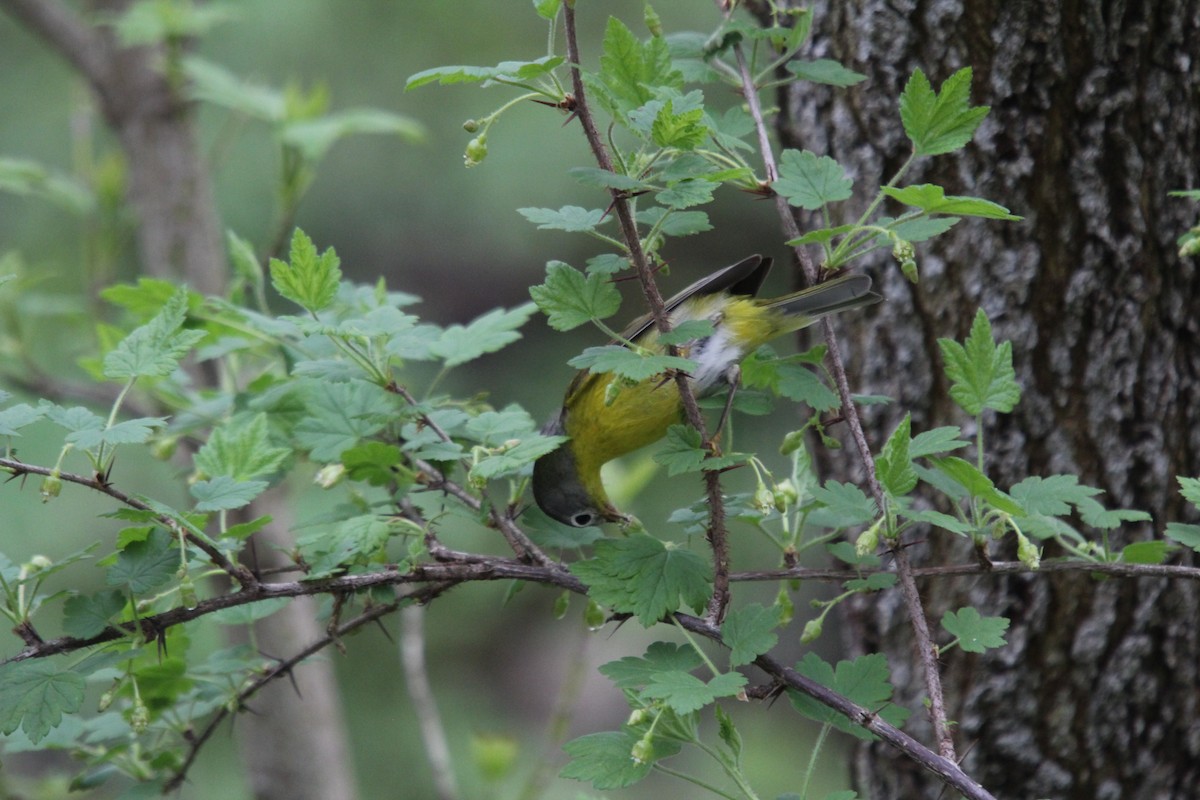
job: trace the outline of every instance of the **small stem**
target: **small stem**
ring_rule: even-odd
[[[811,779],[815,771],[818,756],[822,749],[826,738],[832,727],[828,722],[822,725],[817,737],[812,747],[808,764],[805,770],[799,794],[802,800],[808,800],[808,793]]]
[[[655,762],[653,768],[658,771],[675,778],[691,783],[716,795],[731,800],[738,800],[738,798],[719,788],[696,777],[668,767],[663,766],[661,762]]]

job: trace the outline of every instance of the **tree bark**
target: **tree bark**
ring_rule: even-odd
[[[884,258],[867,264],[888,302],[839,323],[858,390],[893,396],[894,405],[865,409],[876,449],[905,412],[912,411],[914,433],[943,424],[972,425],[950,402],[936,338],[964,338],[977,307],[987,310],[998,338],[1011,339],[1023,396],[1014,414],[985,417],[989,475],[1004,489],[1030,475],[1072,474],[1105,491],[1105,505],[1150,511],[1154,524],[1124,526],[1108,536],[1114,547],[1160,534],[1167,520],[1186,518],[1175,475],[1200,476],[1200,270],[1195,259],[1180,259],[1174,240],[1195,221],[1195,205],[1167,193],[1200,184],[1200,9],[1197,0],[972,3],[860,0],[808,4],[815,14],[813,57],[834,58],[869,77],[848,91],[803,84],[780,93],[782,144],[830,155],[848,167],[863,195],[892,175],[909,153],[896,101],[914,67],[923,69],[936,87],[959,67],[974,67],[973,102],[993,108],[973,143],[957,154],[924,160],[904,183],[937,182],[951,194],[979,195],[1010,207],[1024,222],[967,221],[917,250],[922,280],[912,285]],[[1036,575],[928,581],[921,586],[931,621],[965,604],[1012,620],[1007,647],[978,656],[953,652],[943,659],[944,682],[964,768],[998,797],[1179,798],[1193,795],[1200,783],[1200,602],[1195,583],[1153,578],[1099,581],[1085,576]],[[919,710],[921,681],[899,600],[885,595],[857,604],[847,616],[845,638],[854,652],[887,652],[903,703]],[[861,749],[854,771],[861,794],[877,798],[936,798],[944,789],[890,752],[874,744]],[[968,543],[931,530],[910,545],[914,560],[930,564],[970,558]],[[912,732],[930,743],[927,718],[913,714]]]

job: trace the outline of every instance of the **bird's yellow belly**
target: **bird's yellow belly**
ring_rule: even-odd
[[[604,389],[581,392],[581,401],[572,408],[566,424],[567,434],[575,438],[576,455],[581,463],[599,465],[656,441],[664,436],[669,426],[682,421],[682,406],[675,380],[667,378],[661,378],[622,387],[611,404],[605,405],[604,400],[606,393]],[[591,377],[607,385],[612,379],[611,374],[602,374]]]

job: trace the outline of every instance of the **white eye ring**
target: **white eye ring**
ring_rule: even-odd
[[[595,515],[591,512],[585,511],[577,513],[572,516],[570,521],[573,526],[581,528],[592,525],[595,519]]]

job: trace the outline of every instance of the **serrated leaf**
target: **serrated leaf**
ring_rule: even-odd
[[[840,399],[813,371],[794,363],[783,361],[778,364],[776,390],[782,396],[797,402],[803,402],[816,411],[828,411],[840,407]]]
[[[668,47],[662,37],[652,37],[645,43],[639,41],[629,28],[615,16],[610,16],[606,27],[600,64],[600,80],[607,92],[616,102],[618,108],[628,111],[641,106],[653,98],[652,91],[654,87],[666,87],[681,88],[683,75],[673,68]]]
[[[941,620],[942,627],[958,639],[958,646],[966,652],[981,653],[990,648],[997,648],[1005,646],[1004,632],[1008,629],[1010,621],[1003,617],[982,617],[974,607],[963,607],[956,612],[946,611]]]
[[[292,237],[288,262],[272,258],[269,265],[272,284],[281,296],[314,313],[327,307],[335,298],[341,279],[340,260],[332,247],[319,254],[313,242],[301,229],[297,228]]]
[[[676,670],[654,673],[650,682],[641,692],[641,698],[648,700],[660,700],[678,714],[686,715],[714,702],[717,698],[735,695],[748,683],[746,677],[737,672],[718,674],[707,683],[702,680],[686,672]]]
[[[587,209],[577,206],[564,206],[559,209],[539,208],[530,207],[517,209],[518,213],[542,230],[561,230],[571,232],[590,232],[606,220],[603,209]]]
[[[786,244],[793,247],[811,244],[824,244],[829,242],[836,237],[848,233],[858,227],[854,225],[843,225],[838,227],[816,229],[794,239],[788,240]]]
[[[891,703],[893,688],[889,682],[889,672],[885,656],[877,653],[860,656],[852,661],[841,660],[835,668],[813,653],[808,653],[796,667],[800,673],[877,714],[892,725],[901,726],[910,714],[909,710]],[[838,712],[805,695],[789,690],[789,698],[796,710],[807,717],[821,723],[828,723],[863,740],[875,740],[874,735],[851,722]]]
[[[454,367],[473,360],[485,354],[495,352],[522,337],[517,329],[525,323],[536,309],[536,305],[532,302],[510,309],[494,309],[477,318],[465,326],[451,325],[444,330],[441,337],[431,348],[433,354],[443,359],[447,368]]]
[[[396,529],[388,517],[376,514],[363,514],[339,521],[333,525],[309,532],[299,538],[297,544],[304,560],[310,567],[309,578],[331,574],[343,566],[356,563],[366,563],[376,556],[386,544]]]
[[[654,675],[666,671],[679,671],[688,672],[702,665],[703,661],[694,648],[689,645],[654,642],[648,648],[643,657],[627,656],[600,666],[599,671],[608,678],[620,689],[633,689],[640,688],[649,684]]]
[[[991,325],[984,310],[978,309],[970,333],[963,345],[946,338],[938,340],[945,363],[945,373],[952,382],[951,397],[971,416],[979,415],[986,408],[1006,413],[1011,411],[1020,399],[1021,389],[1016,380],[1012,359],[1012,343],[1008,341],[996,344],[993,338]]]
[[[702,447],[702,439],[698,431],[687,425],[677,424],[669,427],[663,445],[654,455],[654,460],[667,468],[668,475],[672,476],[700,470],[705,460],[712,454]]]
[[[912,437],[909,452],[911,458],[916,458],[939,454],[969,446],[969,442],[959,439],[962,430],[957,426],[944,426],[922,432]]]
[[[965,196],[947,196],[943,187],[932,184],[921,184],[901,188],[895,187],[883,187],[883,193],[901,203],[919,208],[929,214],[967,216],[1014,221],[1023,219],[1010,213],[1008,209],[993,202],[980,198]]]
[[[876,472],[881,485],[894,497],[901,497],[911,492],[918,482],[918,476],[914,468],[910,454],[911,434],[911,415],[906,415],[885,444],[881,452],[876,458]]]
[[[1151,515],[1145,511],[1126,509],[1107,509],[1091,497],[1082,499],[1075,504],[1084,523],[1097,528],[1108,530],[1118,528],[1125,522],[1147,522],[1152,521]]]
[[[878,515],[874,499],[869,497],[858,487],[852,484],[829,480],[824,486],[813,489],[813,498],[824,504],[828,517],[822,516],[822,523],[832,527],[846,527],[871,521]]]
[[[585,274],[562,262],[552,261],[547,264],[545,283],[530,288],[530,295],[541,311],[547,315],[549,325],[558,331],[567,331],[594,319],[604,319],[616,313],[620,306],[621,298],[610,277],[600,272]]]
[[[913,143],[915,155],[936,155],[952,152],[961,148],[970,140],[990,109],[985,106],[972,108],[969,104],[972,69],[964,68],[957,71],[943,83],[939,92],[935,93],[928,79],[920,69],[916,69],[906,85],[900,99],[900,114],[905,132]]]
[[[153,434],[155,429],[167,426],[167,418],[153,418],[147,417],[123,421],[102,429],[91,428],[72,432],[65,437],[66,441],[72,443],[79,449],[90,450],[100,445],[140,444],[146,442]]]
[[[282,597],[264,599],[254,602],[219,610],[207,616],[211,621],[224,625],[247,625],[270,616],[286,607],[290,602],[292,598]]]
[[[306,416],[296,424],[295,433],[297,442],[311,453],[312,458],[321,462],[332,462],[340,459],[344,451],[382,429],[397,413],[395,398],[379,386],[361,381],[331,383],[314,380],[305,384]],[[248,479],[254,475],[234,476]]]
[[[207,335],[204,331],[183,329],[188,306],[188,291],[179,288],[171,297],[155,317],[145,324],[135,329],[105,356],[103,363],[104,377],[115,380],[129,380],[141,377],[163,377],[171,374],[191,349]]]
[[[1200,508],[1200,478],[1192,478],[1181,476],[1177,476],[1177,482],[1179,483],[1181,496],[1195,507]]]
[[[258,480],[240,481],[226,475],[222,475],[209,480],[198,481],[189,487],[190,493],[197,499],[196,510],[205,512],[237,509],[246,506],[269,486],[267,482]]]
[[[81,708],[84,696],[85,682],[82,676],[47,659],[33,659],[0,666],[0,732],[8,735],[20,728],[35,745],[43,740],[50,731],[61,723],[65,714],[73,714]]]
[[[266,414],[259,414],[247,420],[223,425],[214,429],[207,442],[197,453],[194,460],[197,469],[210,478],[226,476],[237,481],[248,481],[274,473],[292,453],[288,448],[273,446]]]
[[[0,410],[0,436],[20,436],[20,429],[41,419],[44,415],[44,410],[22,403]]]
[[[638,352],[619,345],[588,347],[584,352],[568,361],[569,365],[582,369],[587,369],[595,373],[611,372],[634,381],[643,381],[672,369],[688,372],[695,368],[695,362],[679,356]]]
[[[567,436],[549,436],[537,434],[529,434],[517,444],[502,451],[485,456],[472,466],[470,473],[472,477],[485,480],[493,479],[518,472],[523,468],[568,440]]]
[[[545,56],[532,61],[506,61],[492,67],[464,66],[450,66],[427,69],[414,74],[406,80],[405,91],[435,82],[441,84],[475,83],[490,80],[501,80],[527,82],[547,74],[566,60],[559,56]]]
[[[673,100],[667,100],[659,111],[651,125],[651,137],[655,144],[663,148],[672,148],[685,151],[696,149],[708,139],[709,127],[704,124],[704,108],[696,108],[675,113]]]
[[[143,540],[130,542],[122,549],[113,565],[106,574],[106,580],[109,586],[127,586],[131,593],[141,595],[162,585],[172,578],[180,567],[180,552],[175,537],[161,529],[155,529]]]
[[[664,236],[682,237],[710,231],[712,226],[706,213],[698,211],[675,211],[656,206],[637,212],[637,221],[642,224],[653,227],[661,223],[660,229]]]
[[[573,167],[567,171],[576,181],[583,185],[606,189],[612,189],[627,192],[633,192],[646,188],[646,184],[634,177],[609,170],[592,167]]]
[[[930,457],[930,462],[937,469],[965,488],[972,497],[980,498],[995,508],[1014,516],[1024,515],[1027,511],[1008,496],[996,489],[992,481],[974,465],[963,459],[951,456],[944,457]]]
[[[1120,561],[1127,563],[1150,564],[1160,564],[1164,562],[1168,553],[1169,543],[1163,540],[1153,540],[1132,543],[1121,549]]]
[[[1171,522],[1166,525],[1165,533],[1168,537],[1182,545],[1190,548],[1200,553],[1200,525],[1176,522]]]
[[[54,203],[80,215],[90,213],[95,207],[96,199],[92,191],[73,177],[50,169],[35,161],[24,159],[0,158],[0,190],[22,195],[37,197]]]
[[[900,222],[888,217],[881,218],[877,224],[890,229],[897,238],[914,243],[928,240],[947,231],[960,221],[960,217],[946,216],[939,216],[933,217],[923,216],[917,218]],[[876,240],[878,246],[889,245],[892,240],[890,236],[881,234]]]
[[[63,629],[68,635],[80,638],[89,638],[102,632],[109,626],[111,618],[125,607],[126,598],[120,590],[110,589],[100,591],[90,595],[78,595],[68,598],[64,605]]]
[[[851,196],[853,183],[840,164],[827,156],[818,156],[812,152],[789,149],[783,152],[779,166],[779,178],[772,187],[792,205],[809,210],[820,209],[828,203],[847,199]]]
[[[849,69],[838,62],[830,59],[807,60],[795,59],[787,63],[787,69],[800,79],[822,84],[844,87],[852,86],[866,79],[865,75]]]
[[[277,122],[283,119],[287,112],[287,101],[281,91],[244,80],[228,70],[208,60],[193,55],[182,58],[183,69],[188,79],[186,85],[188,94],[191,99],[216,105],[264,121]]]
[[[1053,475],[1048,477],[1031,476],[1012,486],[1009,493],[1025,510],[1027,514],[1040,514],[1060,516],[1070,513],[1070,505],[1102,493],[1102,490],[1079,484],[1076,475]]]
[[[734,667],[750,663],[758,656],[771,650],[778,642],[778,635],[774,632],[780,623],[778,607],[765,607],[757,603],[753,603],[732,611],[727,616],[721,627],[722,639],[731,650],[730,657],[730,666]]]
[[[424,136],[424,127],[409,117],[380,109],[361,108],[341,110],[310,119],[288,120],[278,133],[282,141],[300,153],[305,160],[312,162],[320,161],[338,141],[349,136],[369,134],[380,134],[394,136],[413,142],[420,141]]]
[[[631,755],[639,739],[630,733],[623,731],[590,734],[573,740],[563,745],[563,750],[572,758],[559,773],[560,777],[589,782],[596,790],[607,790],[624,788],[644,779],[652,770],[653,762],[649,760],[642,762],[634,761]]]
[[[634,613],[645,627],[651,625],[683,605],[698,611],[704,607],[711,591],[711,569],[704,559],[695,553],[663,542],[651,536],[639,533],[620,540],[602,540],[596,543],[593,558],[572,564],[569,570],[589,586],[589,596],[598,603],[620,612]]]
[[[679,181],[673,184],[666,189],[658,192],[655,196],[657,202],[672,209],[682,209],[704,204],[713,201],[716,184],[708,180],[697,179]]]

